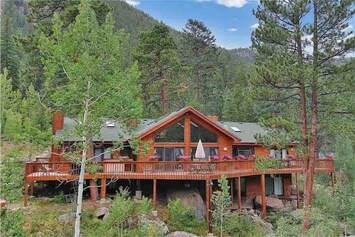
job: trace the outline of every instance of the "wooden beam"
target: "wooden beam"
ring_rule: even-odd
[[[30,196],[33,196],[34,194],[34,182],[30,182],[29,187],[30,185]]]
[[[27,206],[28,202],[28,183],[26,180],[24,183],[25,192],[24,195],[24,206]]]
[[[333,172],[330,173],[331,183],[331,187],[334,188],[335,182],[335,176]]]
[[[211,183],[212,181],[208,179],[206,181],[206,220],[208,225],[208,229],[209,233],[212,233],[212,229],[211,210],[211,190],[212,186]]]
[[[231,180],[230,178],[230,185],[231,199],[231,206],[233,206],[234,200],[234,186],[233,179],[234,181],[233,177]]]
[[[156,207],[157,197],[157,181],[155,178],[153,181],[153,205],[154,209]]]
[[[106,184],[107,186],[107,181],[104,177],[102,180],[101,178],[101,191],[100,195],[101,199],[106,199],[106,188],[107,190]]]
[[[262,212],[262,218],[266,218],[266,204],[265,187],[265,174],[261,174],[261,196]]]
[[[296,199],[297,209],[299,209],[299,192],[298,179],[298,175],[296,172],[295,176],[296,184]]]
[[[238,195],[238,209],[241,209],[242,205],[241,198],[241,177],[238,177],[238,189],[237,187]]]

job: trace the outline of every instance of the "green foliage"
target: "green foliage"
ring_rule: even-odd
[[[241,212],[233,212],[228,219],[225,224],[225,232],[226,232],[228,236],[239,237],[258,237],[265,236],[265,234],[261,226],[254,222],[248,214],[249,213]]]
[[[61,204],[65,203],[65,195],[63,191],[60,191],[59,194],[54,197],[55,202],[59,204]]]
[[[0,183],[1,187],[0,189],[1,193],[0,196],[10,202],[16,201],[20,200],[23,196],[24,183],[23,179],[24,175],[24,168],[25,168],[23,163],[24,155],[19,149],[13,149],[5,153],[1,154],[0,173]]]
[[[228,181],[225,176],[222,176],[218,181],[218,187],[221,189],[214,192],[213,191],[212,198],[212,202],[214,206],[214,210],[212,212],[212,216],[213,224],[216,228],[215,227],[215,231],[219,236],[223,237],[226,230],[225,229],[225,222],[230,218],[231,212],[230,213],[231,201],[230,192],[229,190]]]
[[[204,234],[204,233],[206,229],[205,223],[203,223],[199,221],[194,217],[192,212],[192,208],[183,204],[181,200],[178,198],[173,200],[169,200],[168,205],[168,209],[169,217],[168,221],[169,229],[172,231],[185,231],[190,233],[199,234]]]
[[[255,158],[255,167],[258,171],[265,172],[269,169],[280,169],[285,168],[285,162],[273,158],[257,156]]]
[[[23,227],[24,223],[25,220],[23,211],[17,210],[19,211],[15,211],[7,210],[2,213],[1,214],[0,219],[1,217],[0,226],[0,232],[3,237],[23,237],[27,236],[27,235]]]
[[[139,68],[142,72],[140,82],[142,86],[142,98],[145,103],[145,115],[149,117],[155,117],[165,114],[167,110],[171,111],[179,108],[180,104],[177,106],[174,104],[178,97],[179,93],[179,88],[183,82],[182,74],[184,73],[180,61],[177,56],[177,47],[175,42],[171,35],[168,27],[162,24],[156,24],[150,30],[140,34],[140,40],[134,52],[134,59],[138,61]]]

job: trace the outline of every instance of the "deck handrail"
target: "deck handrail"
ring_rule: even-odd
[[[165,172],[170,173],[180,173],[184,172],[192,174],[212,174],[224,172],[234,172],[250,170],[256,170],[255,159],[250,159],[248,160],[231,160],[209,161],[129,161],[107,160],[95,163],[95,165],[90,167],[95,171],[87,169],[87,173],[108,173],[112,174],[117,173],[161,173]],[[80,170],[80,165],[70,161],[53,162],[47,161],[40,162],[36,161],[26,162],[25,171],[25,176],[35,173],[44,174],[55,173],[59,173],[71,175],[78,175]],[[333,159],[316,159],[315,166],[316,169],[323,169],[332,172],[334,168]],[[298,158],[296,159],[291,159],[279,160],[285,163],[284,168],[278,169],[279,170],[290,168],[294,168],[298,169],[303,168],[303,160]]]

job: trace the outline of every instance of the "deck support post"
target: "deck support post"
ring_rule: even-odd
[[[262,211],[262,218],[266,218],[266,204],[265,187],[265,174],[261,174],[261,195]]]
[[[26,180],[24,183],[25,192],[24,195],[24,206],[27,206],[28,202],[28,183]]]
[[[235,179],[232,179],[234,178],[230,179],[230,185],[231,199],[231,206],[233,206],[234,200],[234,184],[233,180]]]
[[[33,196],[34,192],[34,182],[30,182],[29,187],[30,185],[30,196]]]
[[[238,209],[241,209],[242,205],[241,194],[241,177],[238,177],[238,189],[237,187],[238,195]]]
[[[298,179],[298,175],[296,172],[295,176],[296,186],[296,201],[297,209],[301,208],[299,206],[299,190]]]
[[[91,179],[89,180],[90,192],[90,197],[91,201],[97,201],[98,197],[98,189],[97,182],[95,180]]]
[[[107,182],[106,178],[102,178],[101,181],[101,191],[100,195],[101,199],[106,199],[106,191],[107,187],[106,189]]]
[[[333,172],[330,173],[331,183],[331,187],[334,188],[335,180],[335,176]]]
[[[153,181],[153,207],[156,208],[157,196],[157,181],[155,178]]]
[[[211,180],[207,179],[206,182],[206,219],[208,226],[208,232],[211,233],[212,233],[212,229],[211,210],[211,191],[212,185],[213,185]]]

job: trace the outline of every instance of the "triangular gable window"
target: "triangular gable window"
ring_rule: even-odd
[[[218,136],[196,122],[192,120],[190,126],[191,142],[197,142],[201,139],[202,142],[218,142]]]
[[[155,142],[184,142],[184,118],[176,123],[157,133],[156,132],[155,138]]]

